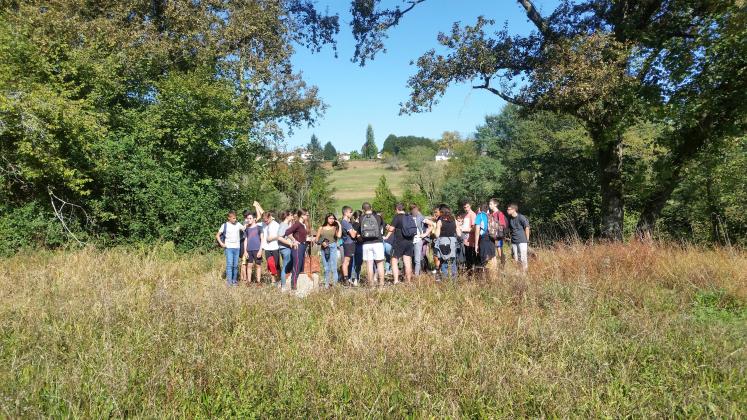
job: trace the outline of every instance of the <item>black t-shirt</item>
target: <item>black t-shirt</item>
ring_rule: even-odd
[[[441,217],[437,220],[441,222],[440,237],[457,237],[456,228],[456,223],[454,219],[450,218]]]
[[[392,220],[391,224],[395,229],[392,235],[394,239],[392,240],[395,242],[409,242],[413,239],[408,239],[403,236],[403,224],[404,218],[408,215],[399,213],[394,216]]]
[[[360,227],[360,223],[356,221],[352,221],[351,223],[353,227],[357,234],[356,238],[354,239],[356,242],[360,242],[361,240],[360,232],[361,233]]]

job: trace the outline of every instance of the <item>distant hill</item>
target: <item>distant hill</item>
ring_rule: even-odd
[[[342,205],[348,205],[358,210],[363,202],[373,200],[375,188],[381,175],[385,175],[392,191],[396,196],[400,196],[404,190],[407,170],[396,171],[385,168],[383,163],[379,161],[349,161],[348,169],[342,170],[332,170],[330,179],[335,190],[335,213],[339,215]]]

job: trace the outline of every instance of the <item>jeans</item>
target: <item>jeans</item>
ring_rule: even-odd
[[[293,268],[292,267],[291,288],[296,291],[298,278],[300,274],[304,271],[304,265],[306,250],[307,246],[305,242],[303,243],[299,243],[297,248],[292,250],[292,257],[291,257]]]
[[[512,243],[512,252],[514,260],[521,263],[523,270],[527,270],[528,266],[528,259],[527,255],[528,249],[528,243]]]
[[[456,258],[451,258],[447,259],[440,259],[440,267],[442,275],[446,278],[450,278],[456,281],[457,277],[457,269]]]
[[[239,248],[225,248],[224,251],[226,259],[226,281],[229,286],[233,285],[237,285],[238,264],[239,256]]]
[[[354,267],[351,271],[351,278],[354,280],[359,280],[361,277],[361,270],[363,262],[363,245],[360,243],[356,243],[355,253],[353,258],[351,262],[351,267]]]
[[[428,245],[422,240],[418,240],[414,242],[414,273],[417,277],[421,272],[421,266],[423,257],[426,253],[425,245]]]
[[[281,271],[280,275],[281,281],[281,287],[285,287],[286,281],[286,276],[291,273],[292,267],[291,249],[289,248],[281,247],[279,250],[282,258]]]
[[[338,281],[337,258],[337,247],[338,249],[337,243],[330,243],[327,249],[321,249],[320,253],[322,262],[324,269],[325,282],[325,286],[329,287],[331,281],[335,285]]]
[[[385,273],[390,273],[391,269],[390,264],[390,259],[392,255],[392,246],[389,242],[384,242],[385,258]]]

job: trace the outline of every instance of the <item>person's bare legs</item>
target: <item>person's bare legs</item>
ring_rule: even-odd
[[[349,280],[349,266],[351,259],[351,257],[345,256],[343,258],[342,266],[342,270],[343,278],[347,280]],[[343,253],[344,255],[344,251],[343,249]]]
[[[399,271],[398,262],[399,262],[397,257],[392,256],[390,259],[390,265],[392,272],[394,280],[394,284],[398,284],[399,282]]]
[[[385,280],[384,260],[380,260],[375,262],[377,263],[376,264],[379,278],[379,286],[384,286]]]
[[[254,264],[252,263],[246,263],[244,267],[245,272],[244,276],[244,280],[249,286],[252,282],[253,268]]]
[[[257,263],[256,266],[256,280],[258,284],[261,284],[261,276],[262,268],[261,263]]]
[[[366,260],[367,268],[367,279],[370,283],[371,286],[374,286],[376,282],[375,280],[374,265],[374,261],[372,260],[368,260],[367,262]],[[383,268],[383,264],[382,263],[382,268],[379,269],[380,273]]]
[[[403,256],[402,258],[405,271],[405,279],[408,283],[412,281],[413,272],[412,268],[412,258],[409,256]]]

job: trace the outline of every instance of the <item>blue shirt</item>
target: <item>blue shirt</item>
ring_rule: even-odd
[[[489,223],[488,216],[485,212],[481,212],[479,213],[478,213],[475,220],[475,224],[476,228],[480,226],[482,227],[482,232],[481,236],[483,237],[488,236],[489,232]]]
[[[353,229],[353,228],[352,224],[348,221],[344,219],[341,221],[342,231],[342,235],[343,243],[349,244],[354,242],[353,238],[350,237],[349,231]]]

